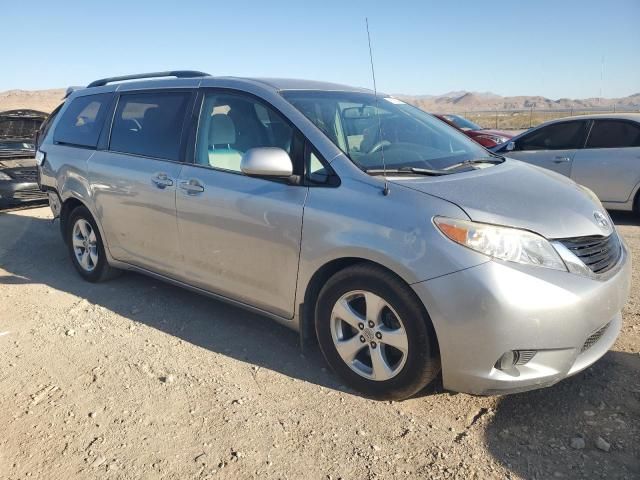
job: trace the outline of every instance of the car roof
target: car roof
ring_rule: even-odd
[[[269,86],[278,91],[301,90],[337,91],[357,92],[368,93],[373,93],[372,90],[364,88],[356,87],[335,83],[322,81],[286,78],[247,78],[243,79],[237,79],[260,83]]]
[[[566,117],[564,117],[548,121],[541,124],[539,126],[552,124],[560,122],[580,120],[611,119],[620,119],[629,120],[633,121],[640,122],[640,113],[628,112],[624,112],[622,113],[601,113],[597,114],[577,115]]]
[[[68,96],[82,96],[92,93],[100,93],[118,91],[160,88],[185,87],[213,87],[217,86],[224,87],[234,86],[238,88],[257,87],[276,92],[302,90],[354,92],[363,93],[374,93],[369,89],[349,86],[335,83],[311,80],[284,78],[259,78],[224,76],[198,76],[187,78],[153,78],[130,81],[119,81],[93,87],[70,87]]]

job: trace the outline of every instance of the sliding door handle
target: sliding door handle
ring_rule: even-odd
[[[193,195],[204,192],[204,186],[199,180],[195,179],[191,179],[189,180],[180,182],[180,188],[188,194]]]
[[[159,172],[152,177],[151,180],[158,188],[163,189],[169,186],[173,186],[173,181],[167,174],[163,172]]]
[[[563,156],[555,156],[553,162],[556,163],[566,163],[571,161],[571,158]]]

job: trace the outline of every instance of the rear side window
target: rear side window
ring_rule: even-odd
[[[79,146],[95,148],[104,122],[104,118],[112,95],[110,92],[104,94],[88,95],[75,98],[61,116],[54,133],[54,142]]]
[[[625,121],[613,120],[596,120],[591,130],[587,143],[586,148],[615,148],[636,147],[640,147],[640,125]]]
[[[39,130],[36,134],[36,147],[39,147],[47,136],[54,121],[64,104],[62,104],[57,107],[51,113],[42,124]]]
[[[587,122],[583,121],[558,123],[546,126],[525,135],[516,142],[516,150],[555,150],[574,149],[581,148],[584,144]]]
[[[180,160],[180,147],[184,120],[191,94],[190,92],[154,92],[149,93],[125,94],[121,95],[116,110],[110,140],[110,150],[120,152],[178,161]]]

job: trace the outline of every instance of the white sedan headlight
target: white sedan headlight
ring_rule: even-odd
[[[567,271],[565,264],[549,241],[541,236],[525,230],[442,217],[434,217],[434,223],[447,238],[459,244],[490,257],[506,261],[529,265],[544,267],[563,271]]]

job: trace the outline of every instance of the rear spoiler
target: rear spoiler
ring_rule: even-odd
[[[64,99],[68,98],[72,93],[78,90],[85,88],[86,87],[78,86],[72,86],[68,87],[65,94]]]

